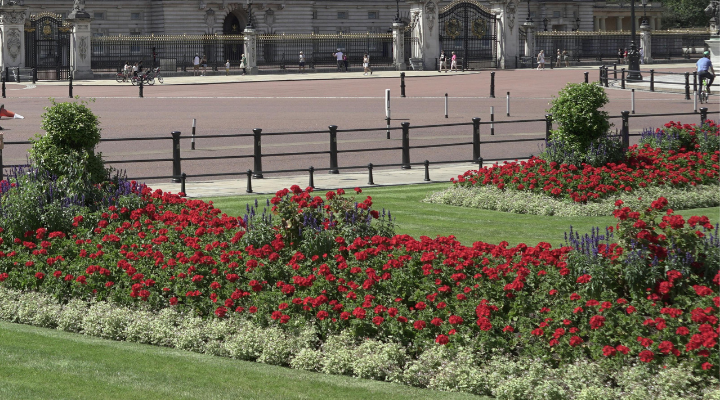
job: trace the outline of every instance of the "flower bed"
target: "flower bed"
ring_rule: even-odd
[[[261,225],[257,218],[247,221],[223,215],[209,203],[145,189],[146,206],[136,209],[110,207],[106,212],[75,218],[74,229],[67,234],[40,229],[21,238],[5,238],[0,248],[0,281],[7,288],[48,293],[65,303],[73,299],[109,300],[118,305],[159,310],[169,307],[203,317],[222,319],[235,314],[258,325],[298,331],[312,324],[321,339],[346,330],[354,335],[398,343],[416,352],[438,345],[463,345],[488,356],[496,352],[536,357],[554,364],[590,358],[619,365],[640,362],[661,366],[687,362],[701,375],[717,374],[718,298],[718,237],[706,217],[684,221],[670,212],[662,199],[646,210],[635,211],[618,204],[617,234],[623,248],[598,237],[557,249],[544,242],[536,246],[476,243],[471,247],[462,246],[453,237],[417,240],[407,236],[358,236],[355,228],[376,217],[371,198],[356,204],[340,192],[327,192],[324,199],[296,188],[279,192],[270,202],[282,220],[269,228],[274,234],[263,242],[257,234],[261,227],[246,230],[245,225]],[[331,245],[324,241],[326,231],[334,235]],[[331,212],[345,209],[345,214],[332,217]]]
[[[718,127],[711,122],[701,128],[690,125],[681,125],[670,122],[664,129],[645,133],[640,145],[634,145],[629,149],[625,163],[612,163],[598,168],[585,164],[580,166],[560,164],[533,157],[527,161],[506,163],[468,172],[450,180],[459,186],[494,186],[498,189],[529,192],[557,199],[568,200],[579,203],[593,202],[625,193],[632,193],[642,188],[655,187],[685,188],[700,185],[718,185],[720,152],[717,148]]]

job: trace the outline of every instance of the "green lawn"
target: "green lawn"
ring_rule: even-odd
[[[571,227],[581,233],[590,232],[593,227],[604,227],[616,224],[614,217],[553,217],[508,213],[420,202],[427,194],[448,187],[450,183],[369,188],[363,188],[362,198],[367,195],[372,196],[375,210],[388,209],[396,220],[396,233],[407,234],[417,238],[423,235],[431,237],[455,235],[464,245],[470,245],[477,240],[496,244],[504,240],[513,245],[520,243],[535,245],[540,241],[548,242],[556,246],[564,244],[564,235]],[[210,198],[218,208],[230,215],[245,215],[247,202],[253,203],[257,198],[262,206],[271,195],[249,195],[233,197]],[[706,215],[714,222],[720,221],[720,207],[714,207],[677,211],[684,216]],[[324,191],[317,194],[324,197]]]
[[[469,394],[448,393],[419,389],[396,384],[314,373],[153,346],[111,341],[49,329],[0,322],[0,399],[250,399],[483,399]]]

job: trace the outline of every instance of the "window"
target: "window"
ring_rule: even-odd
[[[560,18],[561,16],[561,11],[553,11],[553,18]]]
[[[530,18],[534,18],[536,17],[536,13],[535,11],[531,11],[530,14]]]
[[[103,12],[96,12],[93,14],[93,18],[96,20],[104,20],[105,18],[105,13]]]
[[[318,14],[317,10],[313,10],[312,13],[312,18],[313,20],[317,20],[318,18]]]
[[[337,12],[337,19],[348,19],[348,13],[345,11],[341,11]]]
[[[139,13],[131,13],[131,20],[141,20],[141,14]]]
[[[379,19],[379,12],[375,11],[368,11],[368,19]]]

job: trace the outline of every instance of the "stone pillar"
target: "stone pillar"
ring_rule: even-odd
[[[533,57],[535,54],[535,50],[534,46],[535,42],[534,37],[534,22],[530,21],[526,21],[523,25],[525,29],[526,33],[525,50],[525,56],[529,57]],[[532,63],[531,66],[532,68]]]
[[[705,41],[709,48],[711,55],[711,61],[715,67],[715,65],[720,65],[720,36],[712,35],[710,39]],[[717,74],[719,68],[715,70]]]
[[[517,4],[512,0],[506,4],[501,2],[495,2],[491,3],[493,13],[498,16],[498,29],[497,34],[498,48],[497,52],[498,56],[498,68],[505,69],[516,68],[517,60],[519,53],[519,24],[515,21]]]
[[[27,7],[16,5],[6,5],[4,1],[0,9],[0,66],[3,70],[9,67],[25,67],[25,39],[24,26],[26,15]]]
[[[649,24],[640,24],[641,35],[640,42],[640,46],[643,50],[642,63],[645,64],[652,64],[653,60],[651,54],[651,28]]]
[[[246,27],[244,31],[244,53],[247,60],[246,70],[248,74],[253,75],[258,74],[258,71],[256,57],[256,44],[257,40],[256,33],[255,29],[250,27]]]
[[[408,2],[410,6],[410,20],[412,35],[414,39],[411,58],[411,63],[414,69],[420,68],[433,70],[436,66],[435,64],[440,52],[439,29],[439,10],[436,0],[412,0]]]
[[[656,29],[655,22],[655,17],[648,17],[649,22],[650,30],[654,30]]]
[[[405,25],[401,22],[393,22],[393,63],[397,71],[404,71],[407,67],[404,61],[405,52],[404,45],[404,29]]]
[[[619,16],[616,19],[616,30],[618,31],[622,31],[622,23],[623,17]]]
[[[606,31],[606,17],[600,17],[600,31]]]
[[[77,80],[82,79],[93,79],[93,72],[91,68],[91,32],[90,25],[91,19],[90,14],[83,10],[75,9],[68,16],[67,21],[73,25],[70,41],[70,69],[73,79]]]

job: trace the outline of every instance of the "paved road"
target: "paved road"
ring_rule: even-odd
[[[391,88],[393,128],[407,120],[413,126],[453,123],[469,123],[474,116],[488,122],[492,106],[495,110],[495,136],[490,136],[489,126],[481,126],[482,155],[485,159],[523,158],[541,151],[540,141],[495,144],[489,143],[496,140],[540,137],[544,135],[544,122],[501,124],[506,121],[543,118],[550,99],[568,82],[582,82],[585,68],[560,69],[542,71],[530,70],[496,71],[496,98],[489,98],[490,72],[448,74],[408,72],[406,98],[400,98],[398,72],[380,72],[366,78],[360,74],[308,74],[307,78],[296,76],[225,77],[167,78],[164,84],[144,88],[144,98],[138,98],[138,87],[112,82],[75,82],[74,93],[84,99],[94,98],[91,108],[100,118],[104,138],[146,137],[169,138],[174,130],[190,135],[192,118],[197,118],[196,150],[190,151],[190,140],[182,141],[183,171],[194,180],[207,180],[192,175],[215,173],[240,173],[253,168],[252,159],[195,160],[189,158],[253,154],[250,137],[202,138],[214,134],[248,135],[255,128],[262,128],[264,133],[322,130],[317,134],[263,136],[263,154],[278,153],[328,151],[329,145],[328,125],[336,125],[341,129],[384,128],[384,91]],[[25,120],[2,120],[6,141],[25,140],[40,132],[41,114],[52,96],[63,102],[68,98],[67,86],[53,83],[39,83],[35,85],[7,84],[6,108],[26,116]],[[339,151],[377,149],[373,151],[340,153],[340,167],[400,163],[401,150],[382,150],[401,146],[400,132],[395,130],[388,141],[384,130],[367,132],[338,132]],[[170,140],[101,143],[99,149],[108,161],[171,158]],[[693,111],[693,104],[680,94],[637,91],[636,96],[636,113],[666,114]],[[411,129],[410,137],[412,146],[471,142],[472,126]],[[470,144],[411,151],[411,162],[467,160],[473,156]],[[290,157],[264,157],[264,171],[330,166],[328,154]],[[132,177],[171,175],[171,162],[117,164]],[[610,101],[606,109],[612,116],[630,108],[630,91],[611,88],[607,90]],[[659,126],[671,119],[696,122],[698,116],[674,117],[661,116],[630,121],[631,131],[639,131],[644,127]],[[27,146],[8,145],[3,152],[4,165],[25,162]],[[449,116],[444,118],[444,93],[449,94]],[[506,95],[511,92],[510,117],[506,116]],[[661,69],[691,70],[691,66],[681,65]],[[597,69],[588,69],[591,79],[597,79]],[[708,107],[720,112],[716,98]],[[614,122],[619,129],[620,122],[617,118]]]

